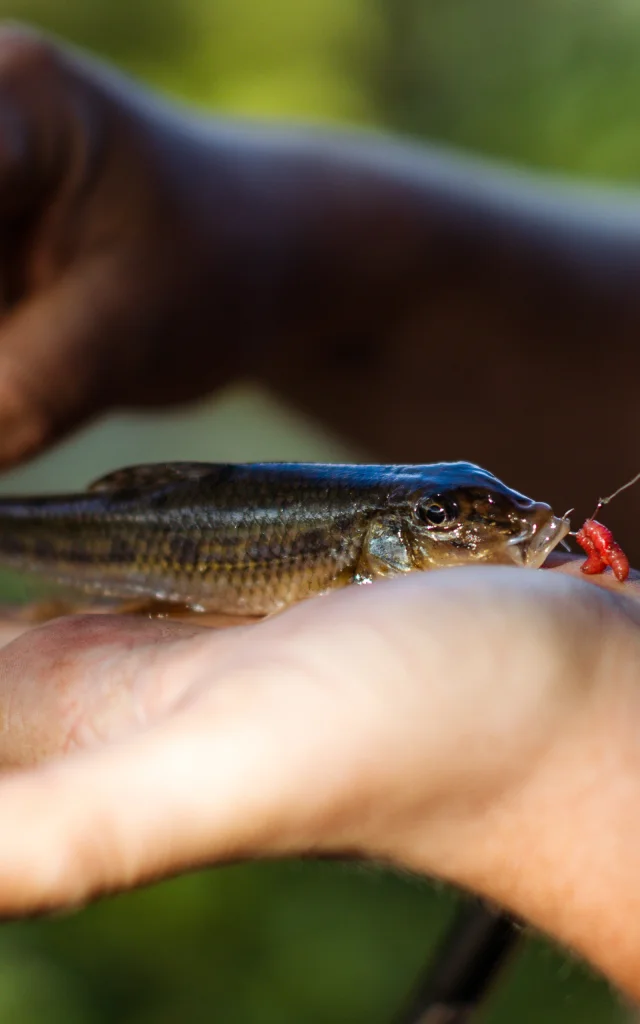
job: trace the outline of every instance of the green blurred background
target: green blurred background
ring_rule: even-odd
[[[640,4],[629,0],[541,0],[305,0],[0,0],[0,15],[41,26],[112,61],[164,91],[205,108],[230,113],[342,122],[432,139],[521,164],[603,180],[635,182],[640,176],[640,133],[637,128],[637,96],[640,91]],[[387,1024],[454,911],[455,897],[419,881],[367,869],[322,864],[274,864],[206,872],[108,901],[69,917],[0,927],[0,1023],[39,1021],[64,1024],[157,1024],[178,1021],[232,1024]],[[26,468],[2,477],[3,490],[75,487],[119,464],[152,459],[359,458],[367,453],[353,451],[260,392],[239,387],[197,408],[164,416],[110,417]],[[605,984],[536,939],[509,970],[482,1018],[484,1022],[615,1022],[627,1015]]]

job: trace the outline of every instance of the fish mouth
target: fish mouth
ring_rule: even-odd
[[[545,522],[528,524],[519,535],[511,539],[509,543],[512,554],[516,563],[530,568],[540,568],[552,550],[566,537],[570,530],[570,521],[566,518],[560,518],[552,515]]]

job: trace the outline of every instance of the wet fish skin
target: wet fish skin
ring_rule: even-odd
[[[266,615],[310,596],[352,583],[365,583],[383,576],[475,562],[537,566],[569,530],[568,520],[555,518],[548,505],[524,497],[481,468],[468,463],[441,463],[421,465],[342,465],[311,463],[259,463],[237,464],[169,463],[125,468],[98,480],[86,493],[0,499],[0,563],[104,597],[168,602],[224,614]]]

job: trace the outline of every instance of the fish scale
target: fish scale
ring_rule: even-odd
[[[413,466],[270,463],[241,464],[171,463],[125,468],[100,479],[83,494],[0,499],[0,563],[95,594],[125,599],[137,598],[188,605],[228,614],[267,615],[299,600],[355,582],[369,582],[381,576],[476,562],[537,566],[570,529],[566,519],[556,519],[548,505],[524,497],[481,468],[468,463],[439,463]]]

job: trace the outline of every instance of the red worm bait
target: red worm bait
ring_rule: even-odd
[[[601,508],[622,492],[640,480],[640,472],[607,497],[599,499],[592,517],[586,520],[580,530],[572,535],[587,554],[587,559],[580,569],[586,574],[598,574],[604,572],[606,567],[610,567],[618,581],[623,582],[628,579],[630,568],[629,560],[620,546],[614,539],[611,530],[599,522],[595,518]]]
[[[618,543],[614,540],[612,532],[604,525],[592,518],[586,520],[575,536],[576,541],[584,550],[588,557],[580,570],[586,574],[598,574],[603,572],[607,566],[611,568],[617,580],[623,582],[628,578],[630,567],[628,558]]]

